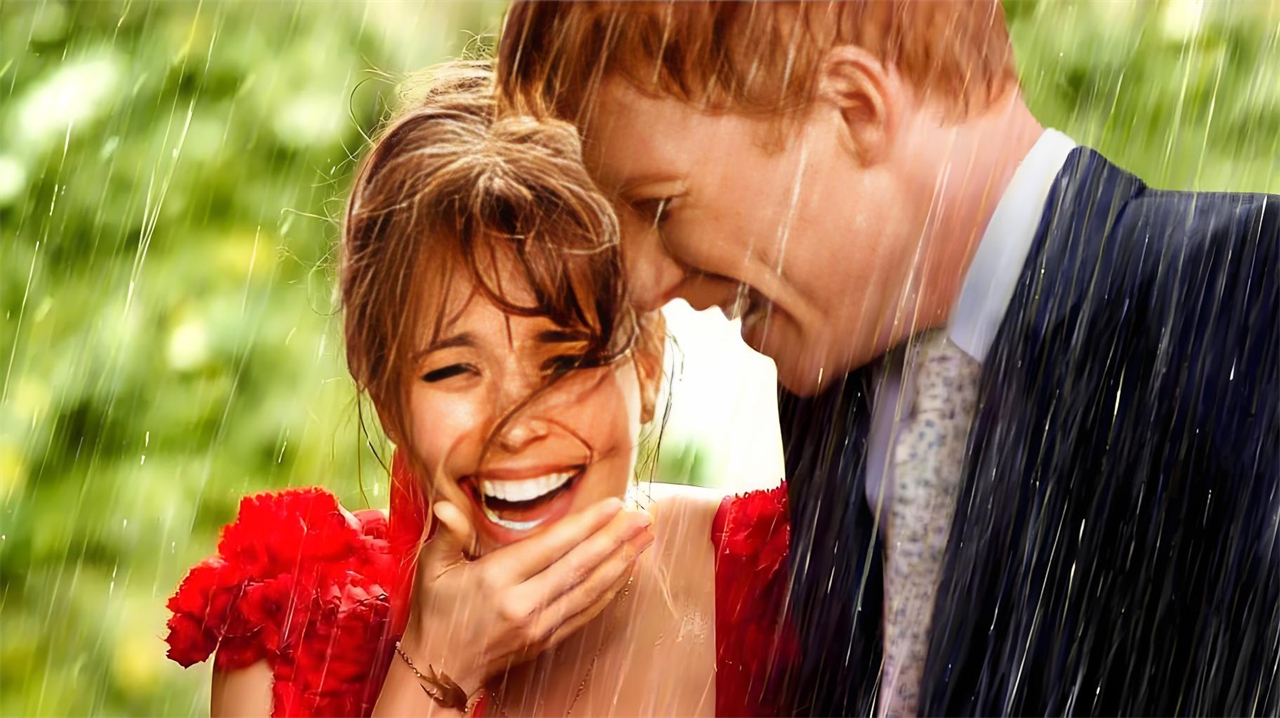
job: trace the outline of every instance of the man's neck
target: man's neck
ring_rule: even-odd
[[[1045,130],[1027,108],[1019,92],[1012,92],[986,111],[938,134],[938,157],[945,158],[938,164],[933,201],[936,208],[925,231],[926,252],[923,261],[917,315],[924,326],[940,326],[947,321],[975,253],[996,208],[1018,167]]]

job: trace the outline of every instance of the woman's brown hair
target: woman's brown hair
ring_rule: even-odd
[[[484,62],[453,62],[428,70],[416,96],[384,126],[359,170],[348,202],[343,229],[340,285],[348,367],[358,387],[368,392],[390,437],[408,437],[406,412],[408,379],[415,353],[438,335],[447,319],[444,299],[458,283],[466,283],[509,314],[545,316],[588,337],[585,362],[606,362],[625,354],[638,334],[624,294],[616,218],[607,200],[598,192],[583,167],[579,137],[572,126],[562,122],[497,116],[491,68]],[[526,283],[532,299],[520,304],[509,293],[510,267]]]

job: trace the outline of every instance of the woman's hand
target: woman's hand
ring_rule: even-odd
[[[474,528],[460,509],[444,501],[432,507],[440,526],[420,552],[413,606],[402,645],[422,671],[424,663],[449,676],[470,695],[499,669],[531,658],[567,637],[599,614],[623,586],[638,556],[653,543],[650,515],[642,510],[623,510],[621,500],[612,497],[576,515],[566,517],[538,535],[502,547],[473,561],[466,558],[466,551],[475,544]]]

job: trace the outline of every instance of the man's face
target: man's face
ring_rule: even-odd
[[[771,122],[727,113],[707,114],[677,100],[646,97],[622,80],[606,82],[592,120],[584,130],[588,165],[606,191],[617,195],[631,290],[640,309],[654,309],[679,296],[699,310],[715,306],[742,319],[742,336],[750,346],[774,359],[784,386],[804,396],[875,358],[889,346],[898,309],[903,303],[927,208],[906,202],[908,178],[894,170],[904,164],[892,157],[870,164],[859,161],[840,111],[819,102],[785,138]]]

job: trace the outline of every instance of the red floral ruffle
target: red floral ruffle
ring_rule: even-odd
[[[785,617],[788,587],[787,559],[790,545],[790,531],[785,484],[771,490],[757,491],[738,497],[727,497],[722,503],[713,522],[712,539],[716,549],[716,716],[780,716],[788,712],[784,686],[787,669],[798,656],[798,645]]]
[[[216,651],[215,668],[232,671],[266,659],[274,672],[272,716],[369,716],[406,620],[415,561],[428,514],[419,486],[399,460],[393,462],[390,521],[378,510],[346,512],[330,492],[316,486],[257,494],[243,499],[236,520],[223,530],[217,554],[193,566],[169,601],[169,657],[185,667],[203,661]],[[716,574],[717,716],[776,715],[786,713],[781,688],[785,670],[797,654],[794,637],[782,618],[786,603],[789,532],[785,487],[725,499],[715,517],[712,537],[717,553]]]
[[[167,604],[173,614],[168,623],[169,657],[185,667],[205,660],[216,650],[215,667],[220,670],[235,670],[265,659],[273,668],[273,716],[361,716],[370,714],[391,652],[390,592],[402,579],[389,549],[387,518],[376,509],[349,513],[323,488],[310,487],[253,495],[242,500],[237,519],[223,530],[217,554],[193,566]]]

